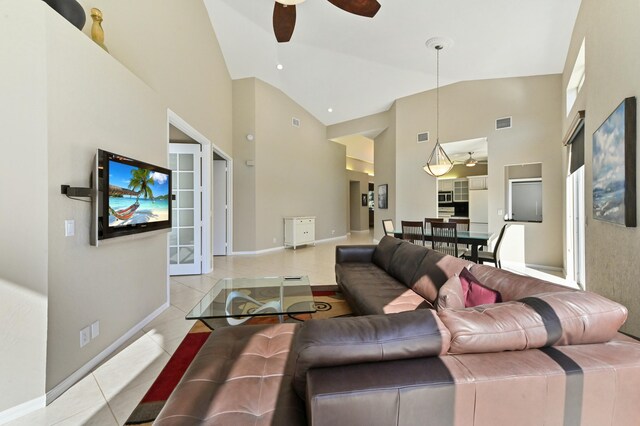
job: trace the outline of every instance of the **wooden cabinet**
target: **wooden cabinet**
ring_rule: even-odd
[[[468,178],[469,184],[469,190],[483,190],[488,189],[487,182],[487,177],[486,175],[484,176],[476,176],[470,177]]]
[[[285,247],[289,246],[295,248],[300,245],[311,244],[315,244],[315,217],[284,217],[284,245]]]
[[[457,179],[453,181],[453,202],[469,202],[469,193],[468,195],[469,187],[469,183],[467,179]]]

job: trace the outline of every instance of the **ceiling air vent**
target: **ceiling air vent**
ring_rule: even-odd
[[[496,130],[511,128],[512,126],[512,117],[506,117],[504,118],[500,118],[496,120]]]
[[[299,129],[301,122],[300,124],[300,119],[293,117],[292,118],[292,126],[294,127],[298,127]]]
[[[422,133],[418,133],[417,136],[417,143],[423,143],[429,141],[429,132],[424,132]]]

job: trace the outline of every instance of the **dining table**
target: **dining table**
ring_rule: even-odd
[[[471,261],[477,263],[478,261],[478,253],[479,247],[487,246],[489,240],[493,234],[491,233],[472,231],[457,231],[457,240],[459,244],[468,244],[471,248]],[[425,230],[424,235],[425,241],[432,241],[432,236],[430,230]],[[403,232],[394,232],[394,237],[401,239],[403,238]]]

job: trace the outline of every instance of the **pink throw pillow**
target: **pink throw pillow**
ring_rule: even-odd
[[[464,298],[465,308],[486,304],[493,304],[502,302],[501,294],[497,291],[483,285],[465,268],[463,268],[459,276],[460,281]]]

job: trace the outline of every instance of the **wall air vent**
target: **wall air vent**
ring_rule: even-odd
[[[506,117],[504,118],[500,118],[496,120],[496,130],[507,129],[512,127],[512,117]]]
[[[301,123],[299,118],[292,117],[292,125],[293,127],[297,127],[299,128]]]
[[[417,143],[423,143],[429,141],[429,132],[424,132],[422,133],[418,133],[417,136]]]

